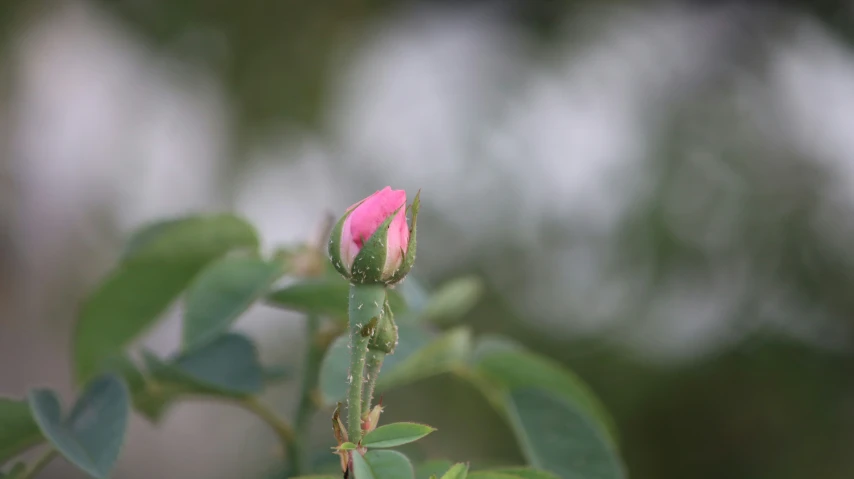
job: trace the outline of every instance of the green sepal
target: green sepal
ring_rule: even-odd
[[[332,418],[333,432],[336,439],[339,444],[343,443],[348,441],[348,436],[345,428],[340,418],[340,411],[342,404],[341,402],[338,402],[333,414]]]
[[[350,278],[350,274],[341,256],[341,239],[343,230],[343,226],[346,220],[356,207],[353,207],[336,223],[331,232],[328,247],[329,258],[334,268],[343,276],[348,279]]]
[[[381,318],[377,328],[375,332],[372,336],[368,344],[368,349],[379,351],[392,355],[398,343],[398,329],[396,324],[390,307],[388,301],[384,305],[384,313]]]
[[[386,282],[389,284],[394,284],[400,282],[410,271],[415,261],[417,244],[416,237],[416,229],[417,217],[420,206],[420,189],[411,203],[411,223],[409,240],[406,253],[400,266],[394,273],[391,278]]]
[[[383,271],[387,255],[387,250],[388,232],[390,225],[400,208],[398,208],[383,221],[383,222],[375,231],[370,238],[363,246],[355,258],[351,270],[350,282],[354,284],[384,284],[388,282],[383,277]]]

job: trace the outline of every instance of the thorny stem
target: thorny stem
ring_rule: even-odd
[[[306,447],[309,443],[311,420],[315,407],[313,397],[316,393],[320,367],[327,344],[324,338],[318,334],[319,324],[319,317],[309,314],[306,318],[306,333],[307,349],[303,365],[302,383],[299,402],[296,411],[294,423],[294,429],[298,439],[291,446],[288,451],[288,456],[290,463],[288,477],[296,477],[303,473],[304,465],[307,454]]]
[[[348,406],[347,429],[349,440],[358,445],[362,438],[361,419],[363,388],[363,375],[366,361],[367,349],[371,331],[367,330],[372,320],[379,321],[382,317],[386,294],[385,287],[380,285],[351,285],[349,299],[349,331],[350,365],[348,376],[348,392],[347,396]]]
[[[386,353],[376,350],[369,350],[367,354],[366,365],[366,374],[364,396],[362,408],[362,413],[363,417],[370,413],[374,392],[381,369]]]
[[[33,478],[45,467],[52,461],[52,459],[58,455],[58,451],[54,448],[50,448],[41,456],[37,460],[24,474],[18,477],[18,479],[29,479]]]

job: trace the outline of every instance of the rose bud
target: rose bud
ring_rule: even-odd
[[[412,227],[408,225],[406,219],[406,193],[402,190],[395,190],[387,187],[351,206],[334,227],[329,241],[329,254],[334,267],[354,284],[393,284],[399,282],[410,271],[415,255],[416,243],[415,227],[419,203],[419,194],[411,205],[412,217]]]

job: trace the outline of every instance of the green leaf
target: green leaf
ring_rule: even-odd
[[[120,257],[122,259],[126,259],[135,255],[159,237],[164,232],[175,226],[192,219],[192,217],[184,217],[182,218],[173,218],[152,222],[144,225],[134,232],[126,243]]]
[[[476,373],[504,390],[534,387],[543,389],[575,404],[597,421],[595,424],[601,428],[607,439],[616,445],[616,428],[607,411],[585,383],[577,376],[557,363],[522,349],[516,350],[494,345],[490,351],[480,350],[480,357],[475,364]]]
[[[260,392],[263,387],[264,371],[258,360],[255,346],[247,337],[234,333],[228,333],[213,342],[196,350],[186,352],[171,360],[163,360],[147,351],[143,351],[143,358],[150,376],[142,388],[132,389],[134,408],[153,422],[159,421],[172,404],[188,396],[210,395],[214,396],[243,397]]]
[[[375,479],[414,479],[415,475],[413,467],[408,458],[403,454],[399,452],[390,450],[371,450],[365,454],[364,459],[369,466]],[[357,472],[356,479],[363,479]],[[354,454],[354,457],[359,454]]]
[[[451,372],[458,368],[465,366],[466,361],[471,348],[471,331],[465,328],[457,328],[448,332],[387,370],[382,372],[377,382],[377,390],[381,391],[436,375]],[[405,334],[401,331],[400,336],[402,341]]]
[[[321,364],[319,383],[323,398],[323,402],[328,405],[333,405],[346,397],[347,385],[349,353],[348,348],[348,338],[346,334],[337,338],[330,346]]]
[[[349,288],[349,283],[340,278],[332,279],[315,279],[302,281],[295,283],[273,292],[267,296],[267,301],[277,306],[306,313],[322,315],[346,321],[347,317]]]
[[[244,396],[259,393],[263,388],[263,369],[259,362],[257,350],[253,342],[244,336],[236,333],[228,333],[200,348],[186,352],[166,363],[149,353],[145,354],[144,359],[154,379],[158,382],[168,386],[178,386],[177,393],[218,394],[232,396]]]
[[[32,413],[43,434],[67,460],[88,474],[97,478],[106,478],[117,461],[124,439],[130,408],[130,400],[127,388],[121,379],[113,375],[105,375],[92,380],[67,417],[63,418],[59,399],[53,391],[46,389],[37,389],[30,392],[29,400]]]
[[[372,469],[363,456],[358,453],[354,453],[356,454],[352,454],[352,466],[355,479],[379,479],[374,473]]]
[[[165,387],[161,384],[153,383],[150,377],[146,377],[138,366],[126,356],[117,356],[107,361],[102,369],[102,373],[111,373],[121,376],[128,388],[134,409],[152,422],[157,422],[168,409],[175,400],[179,399],[180,395],[196,391],[189,391],[185,388],[175,387]],[[163,365],[162,361],[144,351],[142,356],[151,356],[156,364]]]
[[[444,284],[432,295],[421,315],[422,320],[444,325],[451,324],[463,318],[477,304],[484,290],[483,282],[477,277],[470,276],[455,279]]]
[[[619,457],[601,428],[590,417],[586,410],[556,395],[539,389],[526,388],[511,391],[506,400],[511,427],[528,462],[534,467],[550,471],[564,479],[622,479],[626,477]]]
[[[363,446],[371,448],[385,448],[394,447],[413,442],[424,437],[436,430],[429,426],[421,424],[406,422],[400,422],[385,425],[379,427],[365,435],[362,441]]]
[[[468,479],[521,479],[520,476],[504,473],[488,471],[478,471],[472,473],[468,475]]]
[[[189,284],[199,271],[212,261],[235,249],[257,250],[258,244],[256,233],[248,223],[231,215],[217,215],[169,221],[144,231],[132,242],[132,246],[118,266],[84,302],[76,328],[74,340],[74,367],[77,384],[82,384],[98,373],[104,361],[120,353],[132,341],[148,329]]]
[[[437,338],[431,340],[434,336],[418,325],[398,322],[399,341],[394,354],[386,356],[377,386],[377,392],[384,391],[436,375],[450,372],[465,365],[471,342],[471,334],[469,330],[461,328],[454,329]],[[349,353],[347,337],[342,335],[332,343],[321,365],[320,384],[325,403],[330,405],[342,400],[346,395],[349,360]]]
[[[106,374],[111,373],[122,377],[131,395],[133,395],[145,389],[146,385],[146,379],[144,375],[134,362],[129,359],[127,355],[118,355],[105,360],[99,372],[101,374]]]
[[[441,479],[466,479],[468,472],[468,464],[462,463],[457,463],[448,470],[445,474],[441,476]]]
[[[132,400],[134,409],[152,422],[158,422],[168,410],[171,405],[183,395],[192,392],[185,390],[177,390],[172,388],[166,389],[158,387],[136,393],[132,396]]]
[[[149,382],[141,370],[126,356],[122,355],[111,358],[105,362],[103,367],[101,368],[103,373],[112,373],[120,376],[124,379],[129,391],[134,409],[136,410],[152,421],[157,421],[167,406],[169,401],[165,398],[151,390]]]
[[[343,400],[346,395],[349,363],[348,337],[344,335],[336,339],[329,348],[322,362],[319,382],[323,395],[325,404],[332,405],[339,401]],[[398,323],[399,341],[394,354],[386,356],[380,378],[387,375],[414,353],[428,344],[431,336],[419,326],[403,323]]]
[[[478,337],[473,351],[471,355],[471,361],[473,365],[477,365],[484,358],[492,354],[518,351],[525,352],[524,346],[513,340],[497,334],[485,334]]]
[[[431,475],[441,476],[444,472],[449,470],[453,465],[451,461],[438,459],[436,460],[432,460],[426,461],[416,466],[415,470],[416,478],[419,479],[429,479]]]
[[[510,468],[502,468],[485,471],[481,471],[472,475],[472,477],[481,477],[476,474],[496,474],[507,475],[521,479],[562,479],[557,476],[549,472],[535,469],[528,467],[514,467]]]
[[[344,442],[339,446],[337,447],[341,450],[353,450],[357,449],[357,447],[354,443],[350,442]]]
[[[266,293],[272,285],[283,273],[280,262],[262,260],[256,257],[224,257],[204,269],[190,286],[186,294],[183,330],[183,342],[186,349],[194,348],[209,342],[229,329],[232,323],[260,297]]]
[[[0,465],[31,447],[39,443],[44,439],[30,412],[29,406],[26,401],[6,398],[0,398]]]
[[[349,283],[341,277],[332,277],[330,278],[303,280],[277,290],[268,295],[266,301],[275,306],[298,311],[326,316],[346,322],[348,318],[348,309]],[[389,290],[387,296],[393,311],[397,314],[406,310],[406,304],[401,295],[393,290]]]

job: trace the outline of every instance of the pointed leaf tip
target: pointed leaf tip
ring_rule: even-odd
[[[400,422],[381,426],[366,434],[362,441],[362,445],[371,448],[386,448],[398,446],[416,441],[437,430],[430,426],[422,424],[405,422]]]
[[[468,464],[464,463],[457,463],[449,469],[446,473],[442,475],[441,479],[466,479],[468,471]]]

